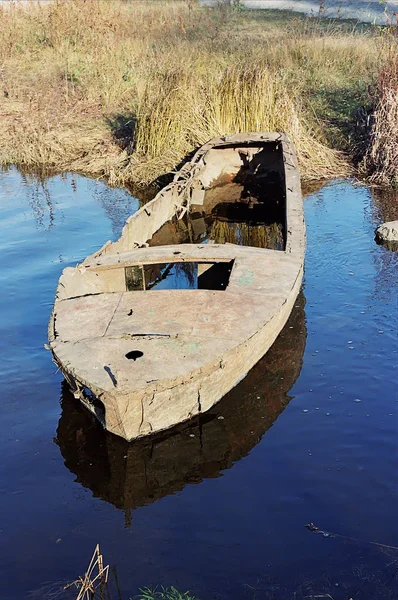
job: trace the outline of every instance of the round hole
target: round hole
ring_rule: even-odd
[[[136,350],[135,350],[128,352],[125,356],[128,360],[132,360],[136,361],[139,358],[143,356],[143,352]]]

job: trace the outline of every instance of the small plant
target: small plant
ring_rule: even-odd
[[[178,591],[175,587],[172,586],[168,588],[161,587],[159,588],[144,588],[140,589],[140,594],[136,598],[139,600],[198,600],[189,591],[182,593]]]
[[[245,8],[242,2],[242,0],[233,0],[232,3],[232,5],[235,11],[243,11]]]

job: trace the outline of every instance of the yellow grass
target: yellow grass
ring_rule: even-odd
[[[388,60],[386,65],[379,73],[375,94],[373,121],[370,144],[364,160],[365,167],[371,172],[370,180],[375,183],[385,185],[391,184],[398,188],[398,40],[395,36],[390,39],[390,45],[388,49]]]
[[[382,59],[378,32],[360,31],[338,24],[326,26],[311,19],[277,18],[274,13],[251,13],[201,8],[192,0],[111,0],[58,0],[48,4],[31,4],[28,9],[18,4],[0,10],[0,163],[14,163],[30,168],[79,171],[90,175],[107,177],[114,185],[130,182],[146,183],[173,169],[194,148],[216,135],[241,131],[277,130],[287,132],[296,144],[303,177],[307,179],[345,175],[351,168],[340,150],[347,138],[336,130],[350,118],[351,104],[362,102],[367,85],[373,81]]]

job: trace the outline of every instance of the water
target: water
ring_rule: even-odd
[[[105,432],[73,401],[43,346],[57,279],[64,266],[77,263],[105,242],[118,236],[125,217],[136,209],[139,202],[124,192],[109,189],[103,184],[72,175],[52,178],[42,186],[12,170],[0,174],[1,337],[2,359],[0,366],[0,480],[1,598],[8,600],[30,598],[43,600],[83,573],[96,543],[100,541],[105,560],[115,566],[122,599],[132,597],[141,586],[160,584],[191,590],[202,599],[287,599],[329,594],[335,600],[398,597],[397,551],[370,545],[369,540],[398,547],[397,496],[397,288],[398,256],[373,243],[373,230],[383,218],[398,218],[396,197],[372,196],[368,189],[337,181],[308,196],[305,201],[308,242],[304,288],[290,320],[272,350],[212,412],[170,434],[129,445]],[[310,521],[324,530],[363,540],[358,542],[312,533],[304,527]]]

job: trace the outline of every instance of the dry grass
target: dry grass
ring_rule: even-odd
[[[255,13],[202,9],[192,0],[111,0],[57,0],[50,4],[0,8],[0,163],[62,171],[71,170],[108,178],[112,184],[147,182],[174,168],[188,152],[215,135],[241,131],[278,130],[287,132],[295,142],[303,175],[307,179],[345,175],[351,168],[339,149],[346,148],[347,138],[340,127],[350,121],[353,106],[362,102],[367,85],[373,82],[382,59],[378,33],[370,29],[362,31],[338,23],[326,26],[316,19],[280,18],[269,12]]]
[[[371,143],[365,159],[365,166],[372,172],[371,181],[378,184],[391,184],[398,188],[398,47],[397,40],[393,40],[393,45],[390,49],[388,63],[379,73],[376,89],[375,100],[374,121],[371,134]]]

